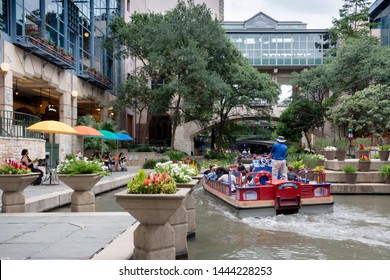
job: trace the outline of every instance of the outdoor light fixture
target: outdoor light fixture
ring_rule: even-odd
[[[77,90],[73,90],[71,93],[71,95],[73,98],[77,98],[78,94]]]
[[[42,101],[42,88],[40,88],[40,107],[42,107],[43,106]]]
[[[47,109],[48,112],[56,112],[56,110],[53,104],[51,104],[50,93],[50,87],[49,89],[49,103]]]
[[[4,75],[8,75],[7,74],[10,69],[10,67],[9,63],[5,62],[3,62],[2,64],[1,62],[0,68]]]
[[[17,83],[17,78],[16,80],[16,84],[15,91],[15,95],[18,95],[19,93]]]
[[[89,32],[85,31],[84,33],[84,37],[87,38],[89,37]]]

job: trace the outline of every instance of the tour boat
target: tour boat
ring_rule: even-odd
[[[206,191],[218,198],[238,211],[240,217],[259,217],[272,216],[280,214],[293,214],[297,213],[310,214],[333,213],[333,206],[334,202],[330,190],[331,184],[325,181],[325,173],[322,171],[316,171],[312,170],[304,171],[305,177],[302,178],[303,173],[298,173],[296,181],[279,180],[272,180],[272,174],[264,169],[253,173],[254,179],[253,185],[248,185],[244,179],[240,185],[235,186],[235,190],[233,192],[230,184],[221,182],[204,177],[203,186]],[[311,173],[316,176],[315,180],[310,181],[307,175]]]

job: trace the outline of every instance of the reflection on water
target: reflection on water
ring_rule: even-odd
[[[198,201],[196,236],[195,240],[189,240],[189,259],[196,259],[348,259],[390,259],[390,212],[388,196],[335,196],[334,214],[312,215],[282,215],[265,218],[251,218],[239,219],[232,209],[208,194],[199,187],[195,192]]]
[[[232,209],[205,192],[202,188],[198,187],[193,193],[197,201],[196,238],[188,240],[189,259],[251,259],[274,259],[278,260],[301,259],[364,259],[390,259],[390,196],[335,196],[334,214],[312,215],[282,215],[265,218],[250,218],[240,219]],[[123,187],[96,197],[96,212],[107,212],[124,211],[115,201],[114,194],[126,189]],[[70,207],[64,207],[54,211],[61,211],[70,212]]]

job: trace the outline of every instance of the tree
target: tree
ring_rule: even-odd
[[[340,19],[333,18],[333,27],[329,31],[333,40],[345,40],[351,38],[359,38],[369,36],[370,28],[374,25],[369,22],[369,9],[372,1],[366,0],[344,0],[344,3],[342,7],[339,11]]]
[[[138,73],[134,73],[128,76],[126,80],[122,86],[122,91],[116,100],[114,100],[112,104],[116,112],[120,112],[127,107],[134,108],[136,115],[138,114],[138,126],[136,140],[139,143],[141,137],[140,133],[141,129],[141,122],[144,110],[148,110],[149,106],[155,98],[150,87],[148,84],[148,79],[145,72],[141,69]]]
[[[272,109],[271,105],[276,102],[279,92],[279,86],[271,80],[270,76],[259,72],[249,64],[247,59],[243,57],[237,48],[233,44],[229,42],[223,55],[224,59],[217,65],[220,67],[218,70],[223,81],[222,85],[224,85],[220,90],[215,92],[215,101],[213,105],[213,110],[215,118],[213,121],[217,124],[217,146],[221,149],[222,142],[223,128],[231,117],[241,117],[242,110],[254,111],[255,111],[260,119],[268,116]],[[241,110],[236,112],[235,108],[240,108]]]
[[[224,31],[217,20],[213,20],[210,12],[205,5],[195,5],[193,1],[178,1],[177,7],[163,14],[134,14],[128,24],[121,18],[114,19],[110,26],[111,30],[111,37],[104,45],[112,49],[116,46],[123,46],[119,54],[126,58],[132,56],[141,61],[143,70],[152,83],[151,92],[154,98],[149,105],[150,112],[166,112],[171,116],[172,126],[172,140],[171,148],[173,148],[176,128],[184,121],[194,120],[205,121],[211,118],[212,111],[213,95],[220,87],[221,79],[211,68],[212,64],[220,59],[219,50],[225,48],[226,38]]]
[[[281,113],[280,119],[276,129],[277,134],[283,135],[289,139],[293,139],[296,140],[300,139],[303,133],[310,149],[312,148],[310,134],[309,136],[309,131],[322,126],[324,121],[321,111],[321,105],[303,96],[300,95],[293,99],[293,100],[289,107]]]
[[[390,114],[390,87],[383,85],[372,85],[362,90],[357,92],[352,96],[342,96],[336,106],[333,107],[330,111],[330,115],[335,125],[352,127],[356,130],[360,131],[361,134],[365,135],[381,133],[390,128],[390,121],[388,117]]]

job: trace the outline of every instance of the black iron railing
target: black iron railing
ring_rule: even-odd
[[[40,138],[40,133],[28,131],[26,128],[35,123],[40,121],[40,118],[36,116],[24,113],[16,112],[14,111],[0,110],[0,136],[5,137],[11,137],[34,138]]]

